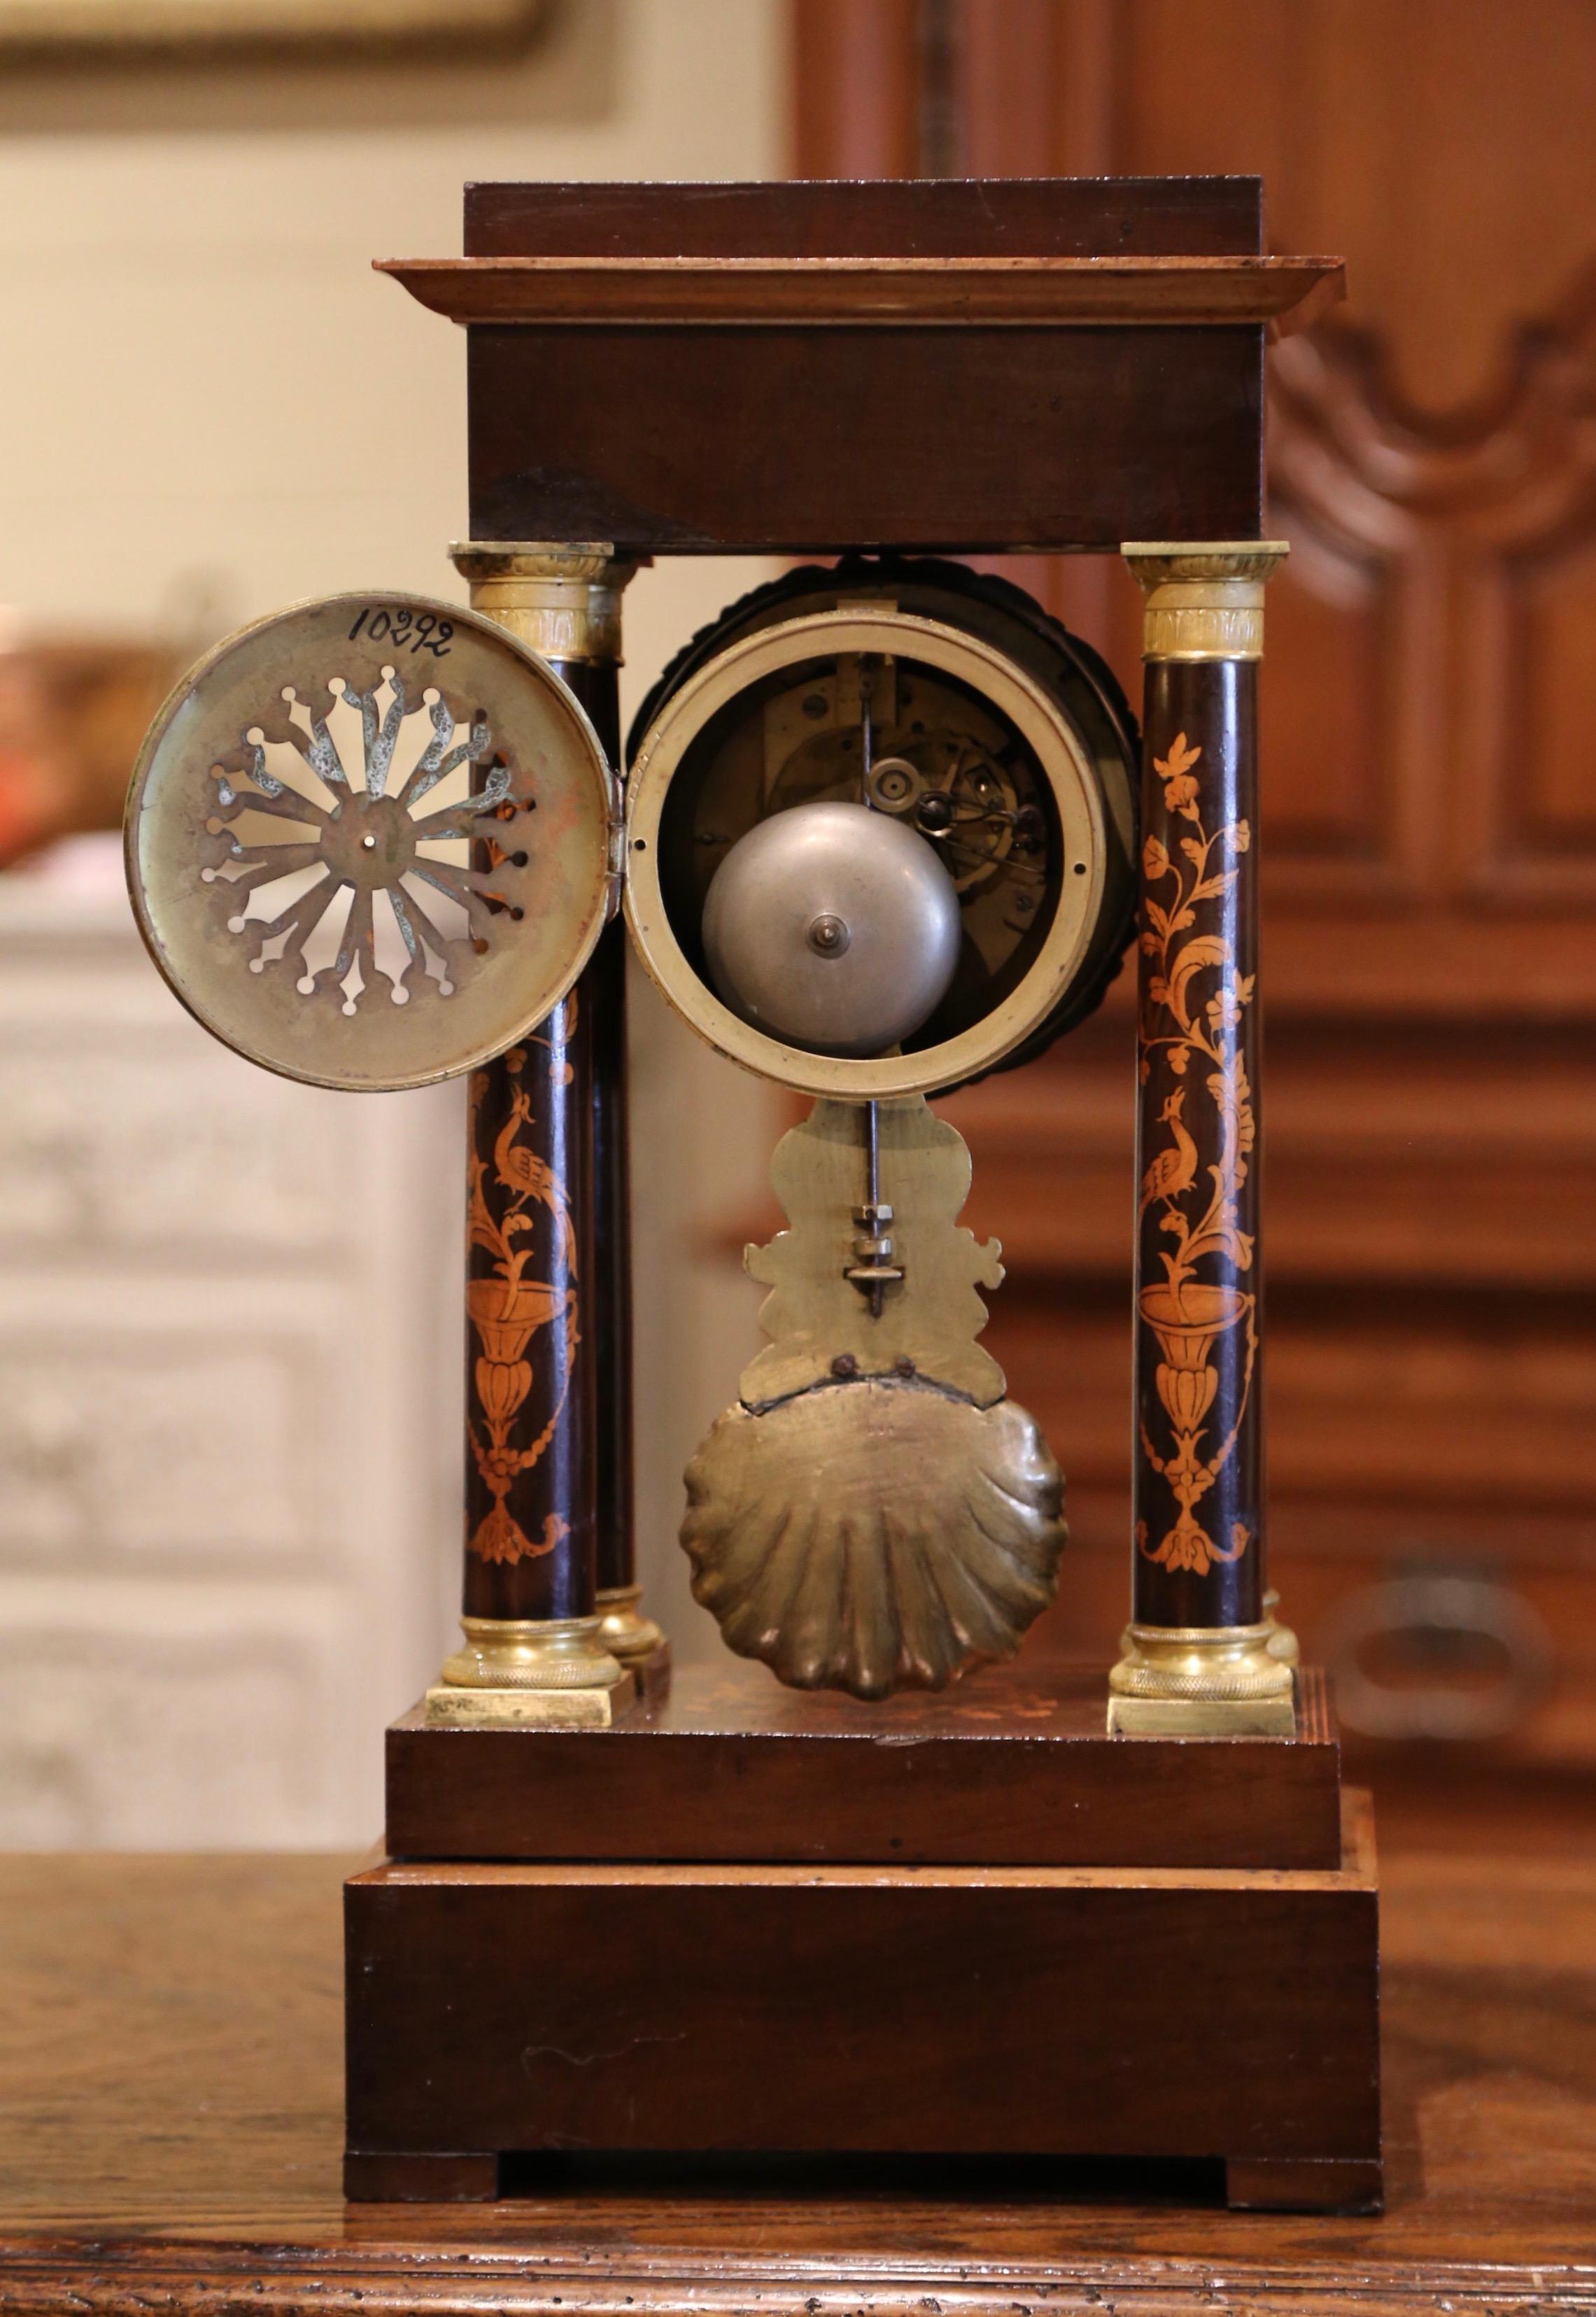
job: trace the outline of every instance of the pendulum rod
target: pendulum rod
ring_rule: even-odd
[[[868,809],[871,809],[870,783],[873,753],[872,697],[874,686],[874,672],[867,656],[861,656],[860,662],[860,691],[861,719],[860,777],[860,801]]]
[[[853,1210],[853,1219],[860,1230],[853,1243],[853,1259],[843,1275],[867,1297],[873,1320],[880,1318],[887,1287],[904,1279],[904,1269],[895,1260],[895,1245],[890,1231],[895,1208],[881,1198],[878,1104],[872,1099],[862,1105],[865,1166],[865,1202]]]
[[[881,1200],[880,1185],[878,1105],[873,1098],[864,1105],[865,1200],[852,1213],[860,1232],[853,1244],[853,1260],[844,1274],[867,1298],[872,1319],[880,1319],[887,1284],[903,1279],[903,1269],[894,1263],[894,1242],[889,1231],[895,1210]],[[870,790],[874,745],[872,707],[876,669],[872,657],[865,654],[860,660],[860,691],[861,719],[860,801],[873,810]]]
[[[878,1240],[891,1217],[890,1208],[883,1214],[880,1199],[878,1109],[873,1098],[866,1105],[865,1122],[866,1149],[866,1218],[873,1235]],[[872,1280],[869,1292],[871,1317],[879,1319],[885,1285],[879,1275]],[[889,1239],[885,1243],[884,1252],[889,1257],[892,1251]],[[867,778],[868,774],[868,741],[867,738]]]

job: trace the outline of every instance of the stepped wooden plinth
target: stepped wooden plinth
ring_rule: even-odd
[[[943,1698],[902,1697],[877,1705],[783,1691],[759,1668],[685,1674],[608,1731],[429,1728],[413,1713],[388,1733],[389,1856],[346,1884],[349,2194],[356,2199],[495,2197],[517,2157],[552,2151],[1218,2159],[1232,2205],[1369,2211],[1379,2203],[1378,1898],[1368,1798],[1341,1789],[1337,1740],[1318,1676],[1303,1675],[1295,1738],[1107,1738],[1101,1668],[987,1673]]]
[[[713,1668],[686,1668],[611,1728],[590,1731],[429,1727],[417,1710],[388,1731],[387,1850],[392,1859],[1064,1865],[1334,1870],[1341,1856],[1339,1749],[1320,1674],[1304,1675],[1295,1738],[1110,1739],[1105,1730],[1105,1677],[1101,1667],[988,1669],[940,1695],[912,1692],[874,1705],[835,1694],[786,1690],[761,1667],[733,1660]]]

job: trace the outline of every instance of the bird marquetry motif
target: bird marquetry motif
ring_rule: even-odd
[[[1196,1179],[1199,1159],[1197,1144],[1181,1122],[1186,1093],[1181,1089],[1167,1097],[1160,1114],[1161,1122],[1170,1127],[1172,1143],[1157,1152],[1146,1172],[1141,1184],[1137,1217],[1138,1222],[1157,1201],[1177,1202]]]
[[[468,1551],[487,1563],[513,1563],[554,1551],[567,1529],[563,1516],[549,1511],[538,1535],[528,1536],[509,1502],[520,1481],[538,1465],[548,1451],[563,1414],[580,1337],[580,1285],[578,1251],[568,1187],[524,1138],[533,1115],[533,1095],[519,1086],[488,1156],[477,1148],[477,1123],[487,1080],[481,1071],[471,1079],[471,1132],[468,1165],[468,1239],[474,1261],[467,1290],[468,1315],[479,1348],[472,1371],[477,1405],[468,1417],[470,1455],[490,1506],[468,1535]],[[531,1438],[522,1437],[534,1378],[528,1354],[535,1338],[548,1338],[551,1401],[537,1410],[542,1420]],[[505,1057],[506,1069],[519,1078],[527,1055],[523,1046]],[[564,1002],[567,1023],[578,1002],[574,996]],[[477,1255],[487,1256],[492,1268],[479,1269]],[[526,1045],[549,1045],[548,1038],[533,1038]]]

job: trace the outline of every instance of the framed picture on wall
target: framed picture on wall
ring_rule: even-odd
[[[547,13],[548,0],[0,0],[0,52],[47,58],[111,49],[217,49],[336,44],[382,46],[446,32],[452,40],[517,42],[532,34]]]

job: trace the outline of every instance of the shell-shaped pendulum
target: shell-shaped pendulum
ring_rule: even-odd
[[[761,1320],[771,1340],[742,1376],[739,1402],[718,1418],[687,1469],[688,1509],[681,1538],[693,1565],[693,1590],[736,1652],[764,1659],[785,1683],[879,1698],[900,1687],[941,1687],[977,1664],[1012,1657],[1026,1629],[1053,1598],[1065,1538],[1062,1475],[1032,1418],[1006,1398],[1003,1372],[975,1341],[987,1314],[976,1288],[1001,1283],[998,1250],[957,1223],[971,1179],[967,1150],[958,1134],[916,1098],[868,1106],[825,1101],[778,1147],[772,1178],[792,1228],[745,1257],[751,1273],[771,1287]],[[859,1239],[860,1217],[891,1217],[891,1239]]]
[[[765,1660],[788,1685],[837,1688],[872,1699],[903,1687],[941,1688],[974,1665],[1012,1657],[1027,1627],[1054,1597],[1063,1543],[1062,1475],[1032,1418],[1006,1399],[985,1409],[930,1385],[888,1380],[835,1382],[755,1414],[738,1405],[720,1417],[686,1471],[689,1508],[681,1538],[692,1561],[694,1597],[713,1613],[733,1651]]]

